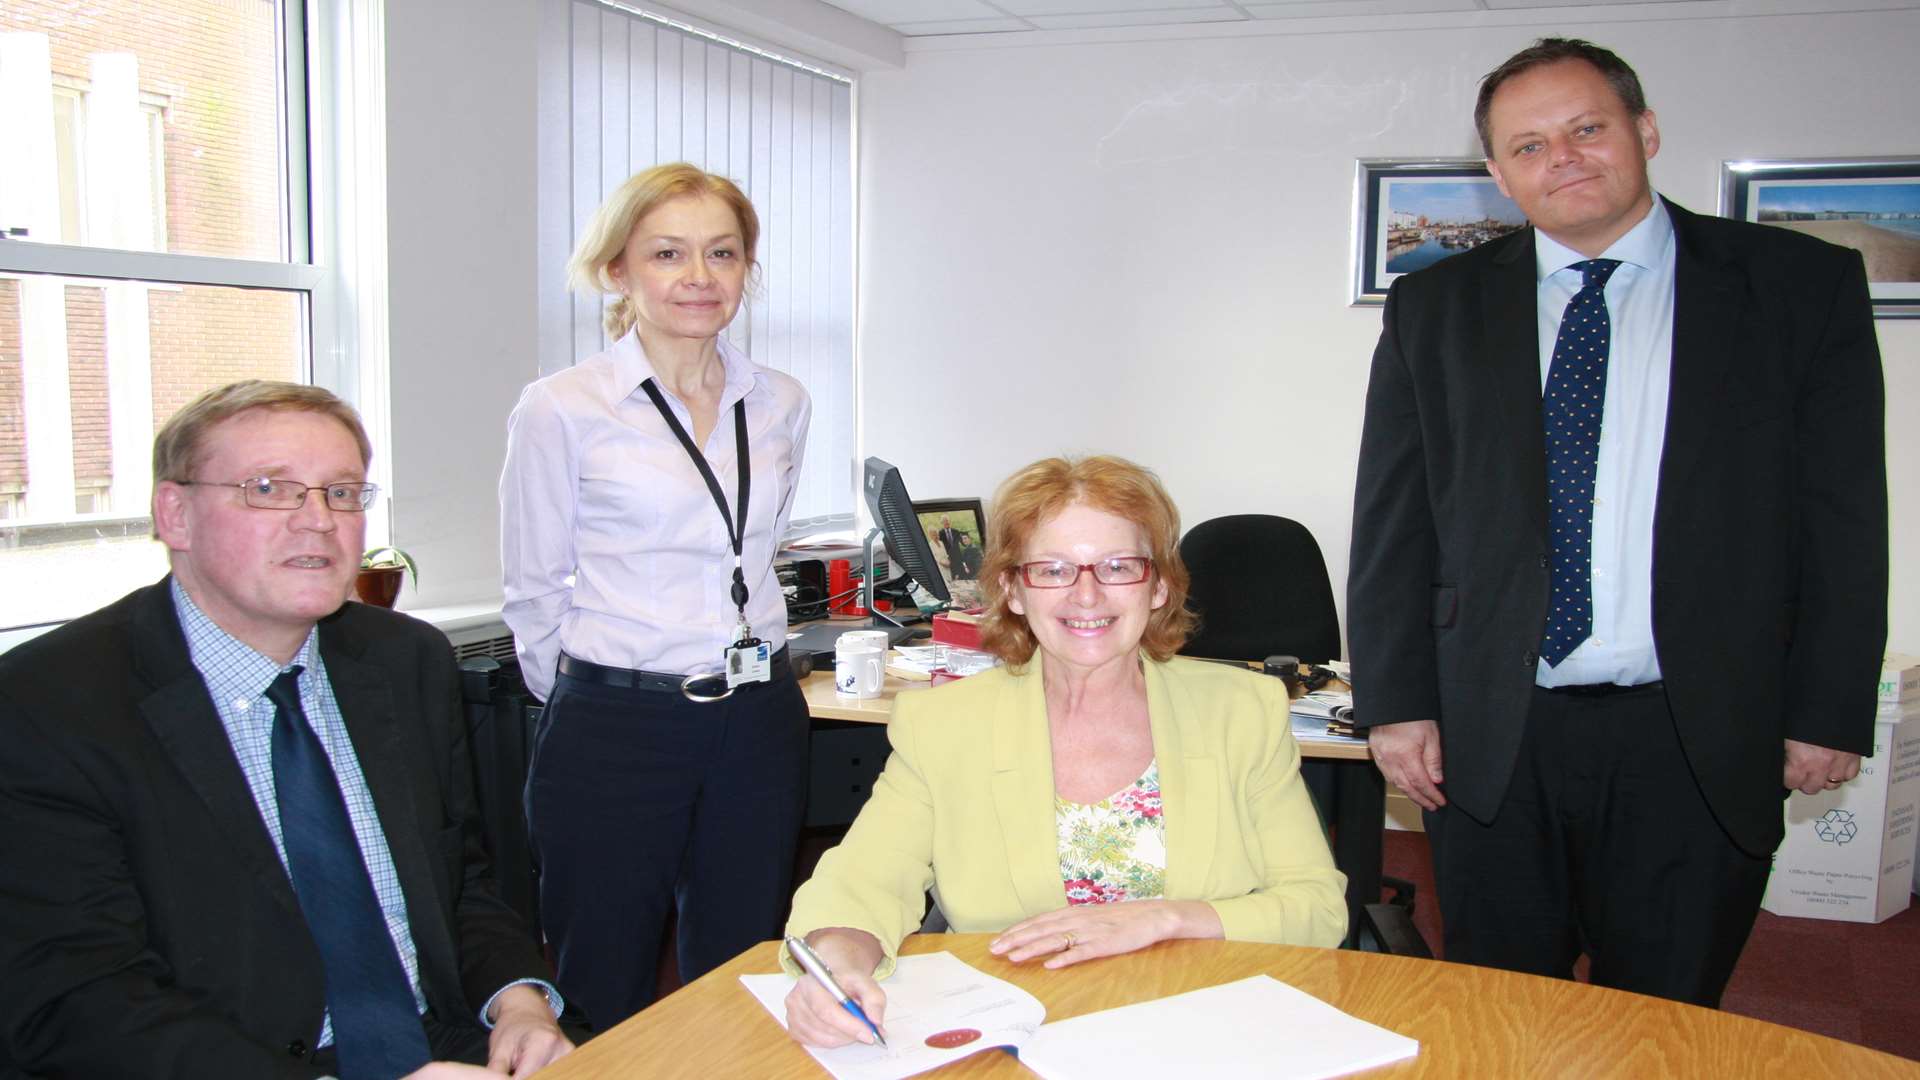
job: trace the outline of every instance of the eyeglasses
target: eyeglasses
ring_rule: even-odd
[[[1096,581],[1103,585],[1115,586],[1135,584],[1146,580],[1154,563],[1147,557],[1125,556],[1109,558],[1093,564],[1073,564],[1062,561],[1038,561],[1020,564],[1018,568],[1026,585],[1032,588],[1045,589],[1069,588],[1075,585],[1083,572],[1092,572]]]
[[[362,482],[345,482],[319,486],[310,486],[294,480],[255,477],[236,483],[220,483],[185,480],[175,482],[185,486],[238,487],[243,494],[246,505],[253,508],[290,510],[302,508],[310,491],[323,491],[326,505],[335,512],[362,512],[370,506],[379,492],[378,484]]]

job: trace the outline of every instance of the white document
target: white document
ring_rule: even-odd
[[[1022,989],[970,966],[946,952],[900,957],[894,974],[881,984],[888,997],[882,1026],[889,1048],[857,1043],[831,1049],[806,1048],[838,1080],[896,1080],[996,1046],[1016,1047],[1029,1040],[1045,1018],[1044,1005]],[[784,1026],[785,998],[796,980],[782,973],[740,976],[743,985]]]
[[[1263,974],[1235,982],[1047,1024],[1019,1051],[1022,1062],[1046,1080],[1108,1080],[1122,1076],[1274,1078],[1297,1080],[1338,1076],[1415,1057],[1419,1043],[1346,1014],[1316,998]]]

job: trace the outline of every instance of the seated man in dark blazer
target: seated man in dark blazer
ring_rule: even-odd
[[[562,1004],[534,940],[495,894],[478,824],[455,665],[447,642],[432,626],[383,610],[346,602],[363,547],[369,442],[355,413],[326,390],[250,380],[204,394],[167,422],[154,444],[153,530],[169,551],[172,574],[0,658],[0,1076],[293,1077],[395,1078],[416,1071],[446,1077],[480,1070],[428,1062],[448,1058],[524,1076],[571,1049],[555,1020]]]

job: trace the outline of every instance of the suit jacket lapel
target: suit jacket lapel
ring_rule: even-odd
[[[423,985],[431,989],[442,981],[426,977],[432,967],[451,974],[455,948],[440,912],[451,905],[451,898],[440,896],[432,870],[434,854],[426,846],[413,794],[420,785],[411,778],[411,757],[399,722],[385,671],[360,659],[365,644],[330,622],[321,625],[320,645],[328,677],[380,821],[407,907],[409,925],[421,963]]]
[[[1725,411],[1707,407],[1735,377],[1736,354],[1743,324],[1741,275],[1722,261],[1721,253],[1707,245],[1694,223],[1694,215],[1668,201],[1667,207],[1675,229],[1676,251],[1674,319],[1669,399],[1659,485],[1660,492],[1691,490],[1686,478],[1715,436],[1715,418]],[[1656,510],[1655,537],[1661,536],[1660,515]]]
[[[136,676],[155,689],[139,705],[144,719],[173,764],[203,802],[216,826],[226,832],[239,858],[259,877],[266,892],[295,918],[303,917],[288,877],[205,684],[194,665],[171,596],[171,577],[154,586],[131,623]]]
[[[1508,244],[1484,265],[1481,295],[1485,356],[1462,359],[1481,368],[1485,401],[1458,403],[1454,409],[1491,409],[1503,431],[1499,445],[1517,448],[1515,464],[1518,491],[1526,496],[1518,501],[1529,528],[1544,539],[1546,526],[1545,446],[1542,414],[1537,303],[1538,284],[1533,229],[1518,234],[1525,239]]]
[[[1216,762],[1201,753],[1205,744],[1186,745],[1178,718],[1206,716],[1206,712],[1167,681],[1163,665],[1147,660],[1145,667],[1150,722],[1160,780],[1167,859],[1164,890],[1166,896],[1201,896],[1210,870],[1216,845],[1220,795]]]
[[[1059,871],[1050,742],[1040,655],[1036,653],[1024,674],[1009,679],[999,707],[994,712],[992,735],[994,762],[992,788],[1014,890],[1022,909],[1031,916],[1065,906],[1064,886]]]

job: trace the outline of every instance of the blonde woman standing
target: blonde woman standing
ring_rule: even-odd
[[[810,400],[798,381],[753,363],[719,336],[736,312],[753,267],[759,221],[749,200],[732,182],[683,163],[655,167],[631,177],[596,211],[569,262],[570,285],[616,295],[605,316],[612,347],[527,387],[511,417],[501,492],[505,609],[527,684],[545,703],[525,796],[545,933],[556,949],[561,990],[603,1031],[652,1001],[665,919],[677,908],[680,975],[689,981],[777,931],[803,811],[808,723],[805,703],[786,661],[784,602],[771,565],[790,513],[809,424]]]

